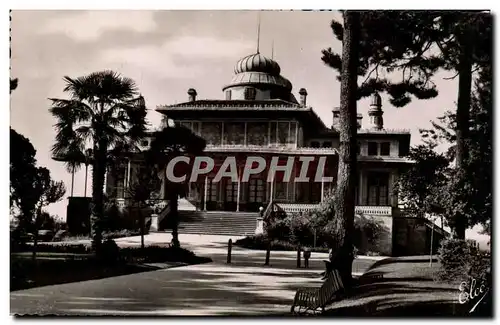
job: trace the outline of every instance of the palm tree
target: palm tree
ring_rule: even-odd
[[[103,203],[104,181],[106,169],[109,162],[109,154],[117,148],[127,146],[135,146],[143,137],[146,130],[146,116],[147,112],[144,99],[139,93],[134,81],[112,71],[93,72],[86,76],[76,78],[64,77],[66,85],[63,91],[69,95],[69,99],[50,98],[52,103],[50,111],[57,120],[56,126],[56,141],[52,148],[53,155],[57,157],[70,157],[66,164],[68,170],[73,170],[86,162],[84,153],[87,147],[92,148],[93,156],[91,163],[92,172],[91,236],[94,250],[98,249],[102,240],[100,225],[103,214]]]
[[[205,149],[206,143],[204,139],[196,135],[189,129],[182,126],[173,125],[175,126],[168,126],[159,131],[153,132],[153,140],[149,149],[146,153],[146,161],[149,166],[154,166],[157,171],[164,171],[169,161],[173,158],[182,154],[193,155],[199,154]],[[180,246],[178,238],[178,226],[179,222],[178,209],[178,200],[179,196],[183,197],[186,192],[187,183],[173,183],[166,180],[165,193],[165,199],[169,200],[170,208],[170,213],[168,217],[169,223],[172,228],[172,245],[176,247]]]

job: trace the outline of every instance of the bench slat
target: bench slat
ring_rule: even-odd
[[[304,307],[308,310],[314,311],[320,308],[323,309],[334,297],[336,293],[344,288],[340,274],[337,269],[333,269],[327,276],[327,278],[320,288],[299,288],[296,293],[293,304],[291,308],[291,312],[293,313],[295,307]]]

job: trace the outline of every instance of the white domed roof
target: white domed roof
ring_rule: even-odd
[[[267,88],[283,88],[289,91],[292,91],[292,85],[289,80],[280,75],[281,69],[278,63],[275,61],[266,57],[259,53],[255,53],[244,57],[237,62],[234,69],[235,74],[230,83],[223,88],[224,91],[229,88],[253,84],[266,87]]]
[[[277,62],[262,55],[259,53],[249,55],[239,60],[235,66],[234,70],[235,74],[247,72],[258,72],[267,73],[273,75],[279,75],[281,70]]]

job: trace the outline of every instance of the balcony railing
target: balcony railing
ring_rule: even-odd
[[[392,207],[390,206],[356,206],[355,209],[355,213],[361,214],[374,215],[387,216],[391,216],[392,214]]]
[[[210,144],[206,146],[206,151],[213,152],[224,152],[229,151],[242,152],[246,152],[251,151],[251,152],[274,153],[278,154],[281,153],[306,154],[325,154],[334,155],[338,154],[338,149],[334,148],[327,148],[305,147],[296,147],[295,144],[273,145],[248,145],[236,144],[212,145]]]
[[[388,206],[355,206],[355,213],[360,214],[368,215],[387,216],[392,216],[392,207]],[[277,203],[276,205],[284,211],[288,213],[296,213],[313,211],[319,207],[319,204],[293,204]]]

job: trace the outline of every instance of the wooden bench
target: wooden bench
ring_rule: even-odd
[[[344,286],[339,272],[335,269],[330,272],[326,278],[326,280],[320,288],[301,288],[297,290],[291,310],[293,314],[295,311],[295,307],[299,308],[298,313],[304,313],[310,311],[316,313],[320,308],[323,313],[326,305],[332,301],[338,293],[344,289]]]

